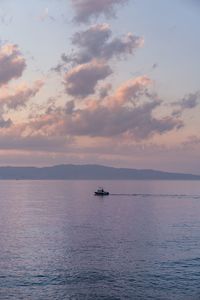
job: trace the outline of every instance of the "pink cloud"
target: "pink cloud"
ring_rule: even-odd
[[[58,108],[50,109],[46,115],[36,117],[33,121],[32,121],[27,125],[34,131],[36,130],[42,133],[51,134],[72,136],[105,137],[114,137],[119,136],[123,137],[128,136],[133,139],[138,140],[144,140],[156,134],[163,134],[175,129],[180,129],[183,125],[182,121],[172,117],[173,116],[167,116],[160,118],[154,117],[154,110],[160,107],[162,102],[156,99],[151,99],[148,91],[148,87],[151,81],[148,77],[140,77],[123,84],[121,87],[120,86],[114,94],[99,101],[95,99],[85,99],[82,108],[78,108],[73,100],[67,104],[65,108]],[[144,96],[146,97],[141,102],[139,98]],[[132,100],[137,100],[137,106]]]
[[[146,76],[142,76],[130,80],[122,84],[116,91],[113,98],[112,99],[109,104],[110,106],[110,104],[113,106],[126,104],[128,102],[134,101],[138,99],[143,95],[145,95],[147,91],[149,86],[152,84],[152,80],[148,77]]]
[[[0,104],[1,106],[5,106],[9,109],[16,109],[25,105],[32,98],[38,93],[43,85],[43,81],[39,80],[35,81],[35,82],[32,87],[30,87],[25,84],[21,84],[15,87],[11,90],[11,87],[7,86],[3,86],[0,90]]]

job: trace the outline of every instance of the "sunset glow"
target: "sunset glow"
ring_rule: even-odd
[[[100,164],[120,167],[147,168],[200,174],[200,162],[199,158],[200,148],[199,120],[200,86],[200,62],[199,58],[200,42],[198,38],[200,29],[199,19],[200,7],[197,1],[176,1],[122,0],[37,0],[33,1],[17,0],[1,1],[0,19],[0,165],[26,165],[41,166],[67,163],[82,164]]]

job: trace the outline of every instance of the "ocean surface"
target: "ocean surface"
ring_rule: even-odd
[[[94,300],[98,299],[113,300],[124,299],[193,300],[200,299],[200,181],[25,181],[0,181],[0,299],[49,300],[62,300],[66,299],[75,300]],[[101,185],[112,194],[106,197],[93,196],[93,192]]]

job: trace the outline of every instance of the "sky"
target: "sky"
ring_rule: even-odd
[[[200,174],[200,61],[199,57],[200,49],[200,0],[100,0],[0,0],[0,165],[25,166],[43,166],[59,164],[94,164],[143,169],[153,169]]]

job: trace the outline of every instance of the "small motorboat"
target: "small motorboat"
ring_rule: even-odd
[[[96,190],[94,194],[98,196],[104,196],[109,195],[109,192],[105,191],[102,187],[98,188],[97,192]]]

